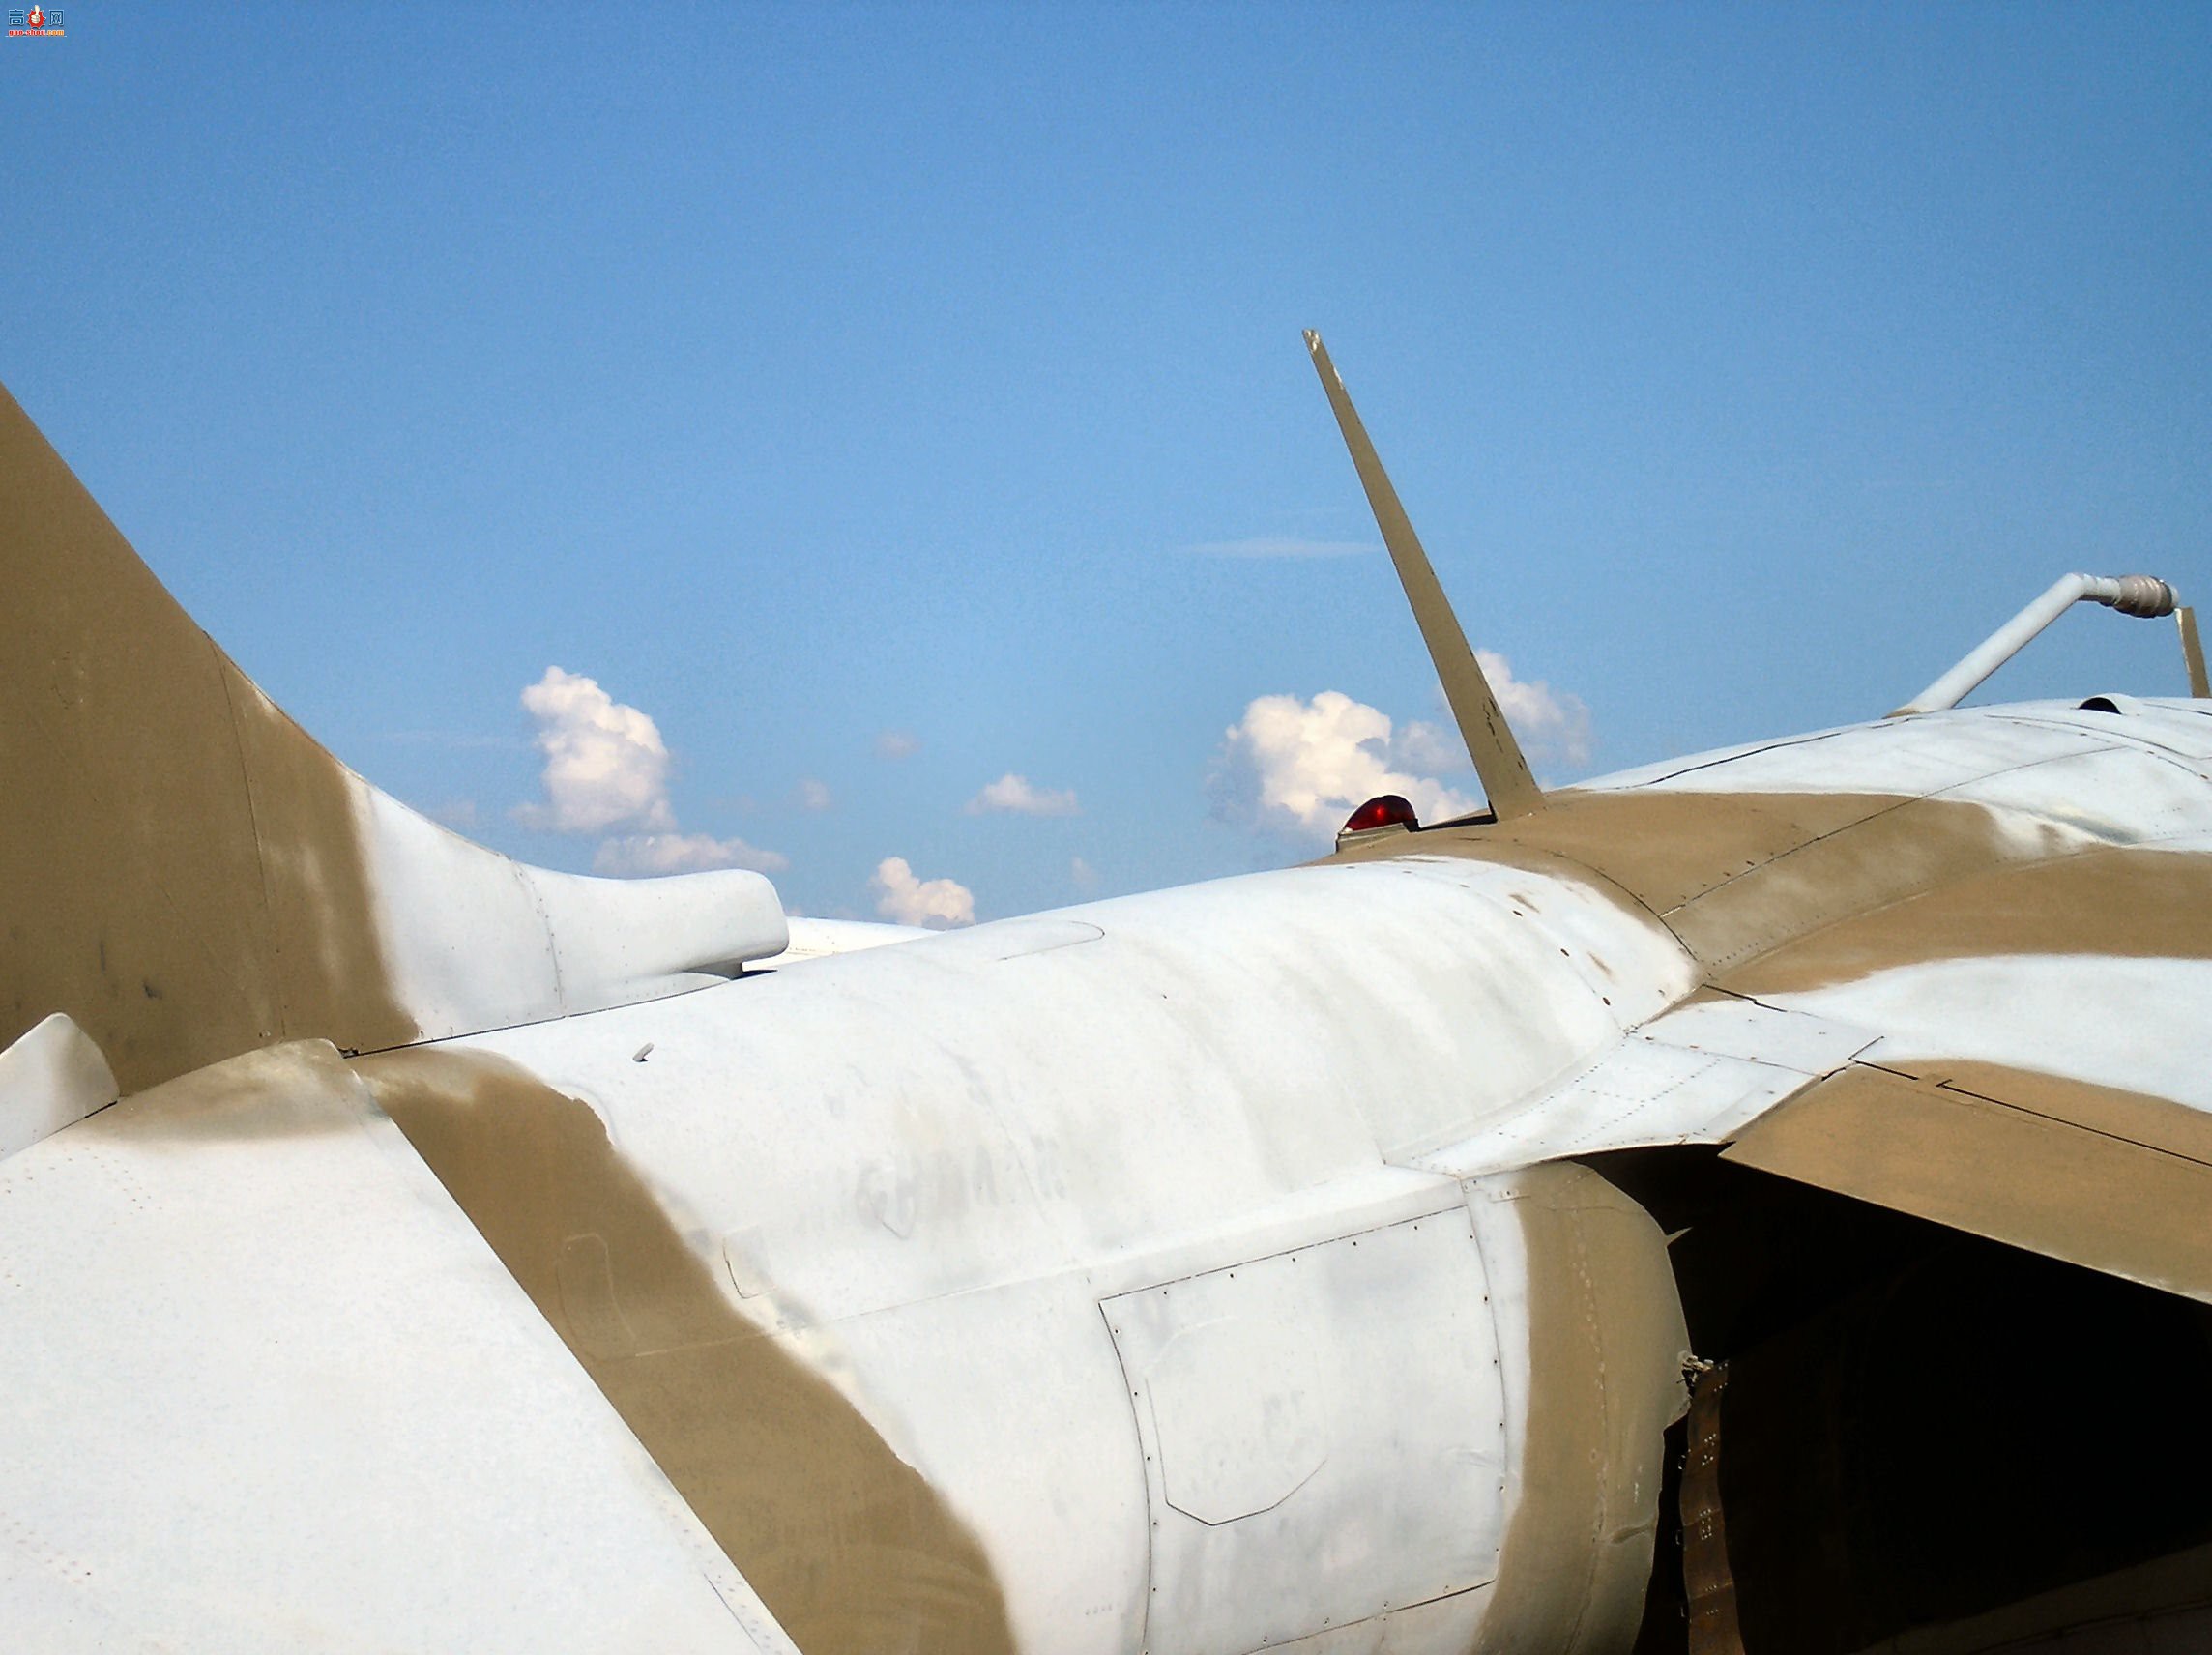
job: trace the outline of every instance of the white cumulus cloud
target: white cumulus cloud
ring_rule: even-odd
[[[1408,798],[1424,824],[1477,811],[1480,801],[1427,774],[1417,773],[1394,748],[1392,721],[1386,714],[1337,691],[1325,691],[1305,702],[1293,695],[1266,695],[1250,702],[1241,720],[1228,730],[1208,784],[1214,816],[1221,820],[1303,840],[1326,841],[1357,805],[1378,795],[1396,793]]]
[[[1395,793],[1408,798],[1424,824],[1479,810],[1479,798],[1445,779],[1472,772],[1465,743],[1450,723],[1412,720],[1396,727],[1386,713],[1336,691],[1324,691],[1306,702],[1293,695],[1263,696],[1249,703],[1240,721],[1229,729],[1207,783],[1213,814],[1218,820],[1300,840],[1324,841],[1358,804],[1378,795]],[[1521,681],[1504,654],[1478,650],[1478,661],[1526,753],[1534,765],[1583,766],[1591,754],[1591,716],[1582,700],[1539,681]]]
[[[538,727],[534,740],[545,759],[542,780],[546,801],[519,807],[515,814],[527,827],[588,834],[620,825],[634,825],[650,830],[671,830],[675,826],[666,792],[670,755],[652,717],[635,708],[616,703],[593,679],[550,665],[541,679],[524,689],[520,700]]]
[[[1554,691],[1545,682],[1516,680],[1507,657],[1495,652],[1478,649],[1475,654],[1506,719],[1530,761],[1574,767],[1587,764],[1591,751],[1590,716],[1586,706],[1573,694]]]
[[[594,857],[594,872],[622,877],[653,876],[724,868],[745,868],[767,873],[780,872],[789,866],[788,858],[776,852],[754,847],[738,838],[720,839],[702,833],[668,832],[609,838],[601,842]]]
[[[911,756],[922,746],[919,739],[911,733],[902,730],[887,729],[875,736],[873,746],[876,757],[887,760],[900,760]]]
[[[877,895],[876,912],[882,916],[902,924],[945,927],[974,924],[975,916],[973,893],[949,877],[919,881],[905,858],[893,857],[881,860],[869,884]]]
[[[669,752],[653,718],[639,709],[615,702],[595,680],[550,665],[541,679],[522,691],[521,702],[538,725],[535,742],[543,756],[544,800],[516,807],[514,817],[530,828],[589,835],[623,827],[632,831],[604,838],[594,856],[595,872],[621,877],[654,876],[735,867],[776,873],[789,866],[787,857],[738,839],[681,831],[668,797]],[[820,782],[802,782],[800,795],[808,808],[828,808],[830,791]]]
[[[1074,790],[1056,790],[1037,788],[1021,775],[1009,772],[987,785],[964,806],[967,814],[1008,813],[1037,816],[1070,816],[1080,813]]]
[[[1413,719],[1399,727],[1389,740],[1392,762],[1417,773],[1441,774],[1472,770],[1471,760],[1456,728]],[[1437,697],[1441,702],[1441,685]]]
[[[814,778],[802,778],[797,785],[796,799],[801,809],[811,812],[828,811],[834,803],[832,792],[825,782]]]
[[[1095,888],[1100,879],[1096,871],[1082,856],[1073,856],[1070,861],[1069,876],[1071,884],[1080,889],[1089,890]]]

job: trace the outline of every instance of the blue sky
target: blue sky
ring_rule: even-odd
[[[968,887],[982,917],[1289,860],[1312,841],[1256,802],[1255,700],[1336,693],[1393,721],[1392,764],[1437,757],[1404,725],[1441,716],[1419,643],[1380,554],[1228,556],[1195,547],[1372,544],[1375,535],[1297,335],[1322,329],[1474,640],[1587,719],[1542,766],[1556,778],[1882,712],[2066,569],[2159,572],[2212,605],[2212,11],[2201,7],[1403,7],[154,8],[70,0],[64,40],[0,42],[9,302],[0,375],[189,609],[276,698],[370,780],[530,860],[588,869],[609,840],[666,832],[772,852],[793,907],[870,917],[884,857]],[[560,812],[521,693],[557,665],[650,718],[667,757],[628,822]],[[2181,690],[2170,630],[2081,612],[1990,685],[1992,696]],[[1008,774],[1056,810],[969,809]]]

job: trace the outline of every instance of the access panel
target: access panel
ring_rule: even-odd
[[[1501,1378],[1483,1263],[1464,1206],[1126,1293],[1102,1303],[1127,1379],[1143,1450],[1152,1529],[1147,1647],[1154,1655],[1237,1655],[1479,1585],[1494,1578],[1502,1529],[1504,1422]]]

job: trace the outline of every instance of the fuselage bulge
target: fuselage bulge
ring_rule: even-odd
[[[673,1477],[799,1643],[880,1592],[885,1636],[917,1604],[944,1604],[949,1648],[991,1633],[1008,1647],[1088,1650],[1259,1648],[1432,1602],[1441,1646],[1467,1639],[1497,1571],[1529,1427],[1528,1203],[1571,1205],[1553,1179],[1464,1178],[1415,1163],[1591,1061],[1693,986],[1692,962],[1660,925],[1590,885],[1524,867],[1428,857],[1265,874],[1093,905],[800,966],[643,1006],[362,1060],[371,1086],[607,1390]],[[834,1385],[839,1430],[880,1440],[840,1478],[800,1439],[764,1457],[748,1419],[785,1420],[772,1387]],[[1677,1328],[1613,1378],[1652,1422],[1651,1468],[1687,1344]],[[903,1464],[928,1492],[888,1533],[855,1539]],[[1647,1219],[1597,1205],[1648,1244],[1634,1263],[1663,1322],[1664,1246]],[[615,1234],[653,1228],[644,1265]],[[512,1169],[558,1166],[525,1193]]]

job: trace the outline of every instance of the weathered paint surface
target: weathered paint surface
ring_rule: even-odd
[[[1726,1152],[1727,1158],[2131,1280],[2212,1303],[2212,1115],[2167,1099],[1982,1063],[1919,1061],[1911,1074],[1870,1064],[1852,1064],[1751,1126]]]
[[[1594,1174],[1570,1164],[1536,1168],[1470,1189],[1470,1202],[1511,1202],[1521,1217],[1526,1302],[1526,1388],[1512,1521],[1497,1590],[1482,1622],[1477,1651],[1558,1650],[1573,1655],[1625,1648],[1635,1635],[1652,1564],[1662,1471],[1661,1434],[1688,1406],[1681,1366],[1690,1345],[1661,1234],[1647,1214]]]
[[[1504,1513],[1499,1492],[1507,1475],[1503,1384],[1484,1259],[1467,1210],[1431,1213],[1117,1295],[1102,1302],[1143,1443],[1151,1526],[1145,1646],[1155,1655],[1192,1655],[1228,1646],[1275,1645],[1376,1615],[1380,1606],[1417,1604],[1471,1590],[1495,1580]]]
[[[0,1164],[0,1345],[39,1360],[10,1381],[47,1423],[178,1343],[177,1305],[283,1341],[333,1317],[327,1280],[279,1267],[307,1237],[364,1292],[404,1254],[430,1317],[481,1313],[481,1359],[408,1345],[406,1408],[374,1414],[419,1464],[439,1465],[518,1373],[545,1386],[563,1454],[470,1486],[659,1489],[603,1409],[609,1403],[686,1504],[614,1500],[607,1599],[516,1598],[588,1646],[609,1611],[689,1647],[693,1576],[748,1640],[806,1649],[1433,1651],[1619,1648],[1632,1634],[1650,1559],[1660,1431],[1681,1407],[1682,1316],[1651,1219],[1567,1156],[1651,1143],[1756,1141],[1850,1061],[1902,1066],[1959,1119],[1982,1102],[2061,1123],[2112,1141],[2212,1109],[2212,713],[2187,703],[2039,706],[1904,718],[1675,762],[1521,803],[1505,820],[1372,839],[1323,864],[917,939],[803,928],[790,968],[726,980],[787,935],[765,881],[617,885],[528,871],[435,828],[353,777],[281,715],[175,606],[11,402],[0,403],[0,595],[28,648],[0,652],[0,1042],[67,1012],[129,1089],[190,1076],[53,1132]],[[95,1615],[67,1576],[88,1512],[120,1498],[133,1456],[189,1492],[194,1464],[255,1467],[210,1542],[238,1569],[305,1501],[291,1448],[337,1466],[333,1504],[390,1524],[404,1505],[347,1453],[338,1412],[280,1361],[264,1374],[278,1428],[241,1437],[220,1359],[198,1374],[189,1431],[142,1407],[105,1413],[81,1487],[0,1497],[18,1558],[0,1583],[67,1647],[174,1630],[210,1647],[284,1597],[258,1575],[218,1603],[185,1604],[153,1538]],[[483,1526],[506,1502],[456,1506],[433,1565],[492,1583],[390,1606],[399,1576],[353,1558],[370,1639],[435,1647],[423,1614],[500,1615],[503,1565],[539,1569],[591,1527],[579,1518],[517,1547]],[[2011,1209],[1937,1213],[1960,1225],[2075,1227],[2064,1177],[2050,1168]],[[2173,1249],[2130,1231],[2100,1265],[2189,1289]],[[310,1035],[380,1057],[238,1059],[276,1039]],[[113,1280],[72,1264],[87,1231],[131,1239]],[[536,1309],[523,1336],[480,1271],[494,1254]],[[1790,1154],[1841,1185],[1865,1132]],[[0,1431],[13,1465],[50,1481],[67,1456]],[[389,1220],[392,1256],[362,1248],[349,1209]],[[492,1252],[455,1246],[456,1202]],[[1955,1189],[1889,1192],[1921,1211]],[[1375,1278],[1367,1247],[1405,1253]]]
[[[610,1143],[593,1109],[489,1057],[423,1051],[361,1060],[357,1069],[544,1316],[784,1627],[809,1654],[891,1648],[985,1654],[1010,1647],[998,1587],[976,1544],[925,1481],[898,1458],[835,1387],[741,1316],[712,1263],[685,1241],[668,1211]]]
[[[1412,835],[1397,850],[831,957],[669,999],[360,1060],[389,1109],[729,1556],[807,1651],[882,1645],[1123,1651],[1160,1642],[1154,1588],[1208,1580],[1208,1552],[1297,1570],[1302,1601],[1201,1591],[1191,1648],[1296,1639],[1317,1648],[1616,1647],[1647,1573],[1658,1433],[1679,1402],[1680,1318],[1650,1221],[1587,1174],[1513,1175],[1507,1163],[1630,1143],[1724,1136],[1897,1027],[1850,997],[1898,973],[2031,969],[2055,939],[2118,940],[2096,968],[2171,973],[2204,865],[2202,783],[2140,748],[2097,748],[2074,729],[2018,722],[1990,742],[2013,768],[2000,785],[1926,749],[1926,728],[1896,728],[1903,784],[1835,798],[1768,786],[1589,790],[1513,825]],[[1149,1376],[1125,1371],[1112,1306],[1453,1210],[1475,1215],[1463,1304],[1438,1303],[1499,1375],[1498,1476],[1474,1443],[1396,1518],[1391,1553],[1442,1559],[1421,1582],[1297,1537],[1378,1515],[1324,1467],[1374,1461],[1321,1372],[1284,1391],[1264,1334],[1214,1333],[1209,1374],[1278,1376],[1222,1383],[1166,1429],[1211,1479],[1175,1503]],[[1304,1302],[1306,1349],[1392,1354],[1425,1379],[1395,1415],[1404,1433],[1464,1431],[1468,1409],[1408,1328],[1402,1347],[1353,1292]],[[2151,829],[2129,839],[2109,786],[2094,819],[2063,788],[2043,798],[2025,778],[2094,754],[2111,786],[2143,769]],[[2120,903],[2113,928],[1986,895],[2017,889]],[[1153,1522],[1234,1531],[1171,1556]],[[1959,924],[1899,924],[1901,908],[1949,903]],[[1263,1510],[1230,1510],[1270,1480],[1295,1484]],[[1288,1445],[1239,1435],[1253,1416],[1285,1424]],[[1740,998],[1766,985],[1796,1011]]]
[[[794,1655],[790,1642],[333,1048],[317,1041],[256,1052],[134,1096],[0,1162],[0,1642],[11,1650],[538,1650],[598,1655],[640,1648],[730,1655]]]
[[[1108,1651],[1144,1642],[1154,1591],[1181,1578],[1150,1524],[1173,1515],[1147,1382],[1126,1373],[1094,1306],[1373,1229],[1377,1201],[1414,1201],[1526,1161],[1645,1141],[1719,1140],[1885,1037],[1884,1024],[1797,993],[1790,1012],[1742,997],[1772,982],[1813,983],[1831,996],[1893,971],[1986,966],[2075,935],[2161,973],[2206,933],[2192,923],[2212,790],[2170,757],[2065,723],[1959,716],[1842,734],[1871,780],[1887,744],[1895,781],[1839,797],[1790,789],[1774,754],[1756,755],[1759,786],[1730,788],[1731,761],[1655,787],[1591,788],[1508,825],[1423,832],[1323,865],[987,926],[622,1011],[474,1039],[593,1105],[702,1261],[721,1263],[732,1305],[839,1387],[974,1530],[995,1570],[1020,1647]],[[1477,1234],[1507,1399],[1505,1485],[1487,1508],[1436,1498],[1439,1539],[1504,1524],[1493,1579],[1452,1586],[1417,1618],[1368,1570],[1367,1633],[1403,1646],[1613,1644],[1640,1603],[1658,1430],[1678,1400],[1679,1314],[1647,1221],[1616,1210],[1605,1223],[1652,1244],[1593,1252],[1541,1204]],[[1218,1647],[1297,1635],[1279,1592],[1205,1634]],[[1607,1437],[1547,1448],[1564,1425],[1529,1401],[1576,1394],[1573,1373],[1599,1376],[1562,1416]],[[1912,904],[1949,905],[1959,924],[1901,923]],[[2067,914],[2109,897],[2117,916],[2068,928]],[[1330,1340],[1372,1339],[1347,1307]],[[2100,784],[2093,812],[2074,793],[2092,762]],[[1588,1343],[1609,1338],[1644,1352],[1626,1362]],[[2061,906],[1992,894],[2066,890]],[[1414,1180],[1392,1194],[1373,1180],[1394,1167]],[[1586,1559],[1562,1588],[1561,1547]]]
[[[1284,1639],[1488,1585],[1510,1504],[1499,1402],[1506,1361],[1488,1307],[1496,1283],[1455,1177],[1387,1165],[1386,1151],[1445,1138],[1578,1067],[1689,988],[1687,962],[1662,930],[1602,892],[1511,868],[1435,859],[1387,867],[1291,870],[842,956],[650,1005],[471,1038],[597,1112],[606,1135],[754,1341],[830,1378],[983,1544],[1021,1647],[1114,1650]],[[1226,1488],[1268,1476],[1234,1440],[1236,1419],[1306,1420],[1321,1461],[1263,1511],[1186,1513],[1168,1500],[1155,1401],[1176,1374],[1127,1373],[1112,1328],[1137,1301],[1244,1293],[1248,1267],[1313,1354],[1310,1383],[1238,1395],[1227,1375],[1258,1386],[1274,1312],[1207,1337],[1209,1412],[1178,1414],[1166,1435]],[[431,1059],[394,1053],[361,1064],[442,1176],[456,1155],[393,1081]],[[514,1109],[479,1112],[498,1149],[461,1158],[488,1168],[537,1166],[549,1122]],[[1414,1248],[1429,1290],[1394,1316],[1361,1270],[1393,1244]],[[499,1245],[532,1181],[448,1180]],[[899,1581],[880,1560],[816,1546],[825,1592]],[[1293,1569],[1295,1596],[1226,1592],[1222,1575]],[[719,1433],[751,1379],[736,1375],[693,1410]],[[656,1438],[570,1322],[584,1357],[650,1446]],[[805,1646],[802,1617],[736,1548],[746,1573]],[[1173,1633],[1152,1600],[1177,1582],[1186,1606]],[[1389,1442],[1434,1470],[1384,1477]],[[625,1243],[595,1227],[618,1285]],[[791,1492],[752,1489],[751,1510],[769,1514]]]

